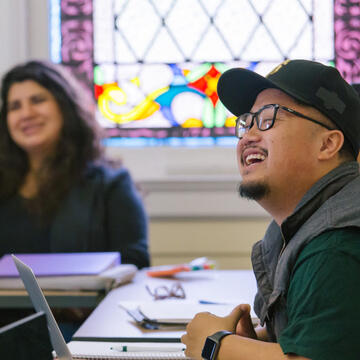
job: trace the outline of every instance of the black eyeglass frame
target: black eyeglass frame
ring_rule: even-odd
[[[277,104],[267,104],[259,109],[258,111],[254,113],[250,112],[242,114],[236,119],[235,134],[237,138],[242,139],[245,133],[250,130],[253,126],[255,121],[256,121],[257,128],[261,131],[266,131],[272,128],[275,122],[277,114],[280,109],[284,110],[294,115],[305,119],[324,127],[329,130],[336,130],[323,123],[319,121],[305,115],[290,108]],[[263,130],[259,125],[259,116],[262,111],[269,108],[274,108],[273,117],[270,125]],[[243,118],[249,115],[252,117],[250,124],[251,125],[239,127],[243,122],[244,124]]]

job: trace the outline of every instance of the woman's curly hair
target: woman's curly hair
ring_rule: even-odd
[[[9,90],[13,84],[29,80],[34,81],[48,90],[54,97],[57,102],[63,118],[63,125],[60,137],[55,153],[45,161],[37,176],[38,193],[28,203],[30,211],[39,215],[39,219],[50,219],[55,212],[64,196],[70,189],[74,183],[80,180],[89,162],[102,159],[102,148],[100,144],[100,131],[95,119],[95,105],[90,95],[64,68],[46,61],[30,61],[13,68],[3,76],[1,90],[0,125],[0,201],[15,195],[23,184],[29,169],[29,164],[26,152],[17,145],[10,136],[7,124],[8,104],[7,105]]]

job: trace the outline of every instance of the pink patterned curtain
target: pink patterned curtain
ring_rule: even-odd
[[[76,77],[87,85],[89,89],[93,89],[93,35],[92,12],[92,0],[61,0],[61,26],[62,44],[61,48],[62,64],[69,67]]]
[[[336,66],[349,83],[360,83],[360,0],[335,0],[334,7],[334,19],[335,41]]]

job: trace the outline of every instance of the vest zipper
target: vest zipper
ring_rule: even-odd
[[[286,245],[286,241],[281,228],[280,226],[280,231],[283,242],[283,244],[280,252],[278,258],[278,262],[282,254],[285,249]]]

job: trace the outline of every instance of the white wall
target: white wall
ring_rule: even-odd
[[[48,27],[47,4],[47,0],[0,0],[0,41],[2,48],[0,60],[0,76],[12,66],[20,62],[33,58],[48,58]]]
[[[26,2],[23,0],[4,0],[0,2],[0,12],[1,16],[0,27],[0,41],[2,48],[0,60],[0,74],[2,74],[11,66],[15,63],[26,59],[28,51],[27,47],[28,43],[26,37],[27,19],[25,15],[26,11]]]

